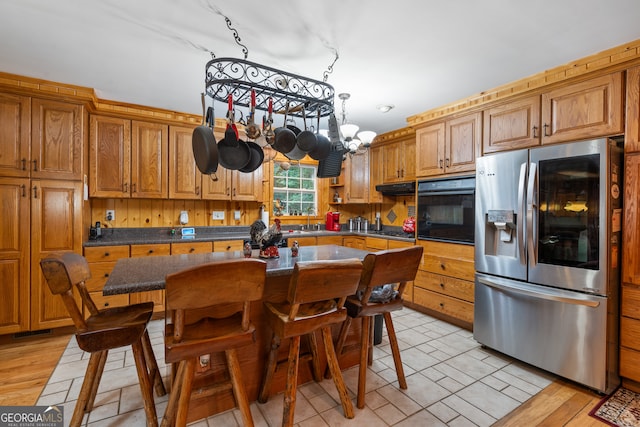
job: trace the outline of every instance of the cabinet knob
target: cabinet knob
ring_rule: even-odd
[[[444,308],[444,303],[439,303],[440,308]]]
[[[37,162],[37,160],[34,160],[32,161],[33,165],[33,171],[38,171]]]
[[[109,307],[110,303],[109,302],[105,302],[104,305],[104,307]]]
[[[128,191],[128,183],[124,183],[123,186],[123,193],[127,193]]]
[[[443,290],[444,288],[444,283],[440,283],[440,286]]]
[[[551,136],[547,131],[547,129],[551,126],[545,123],[543,126],[544,132],[544,136],[546,137]]]
[[[26,170],[26,159],[24,158],[21,160],[22,164],[22,169],[23,171]]]
[[[151,249],[147,252],[150,254],[154,252],[153,249]]]
[[[230,250],[231,248],[231,246],[227,246],[227,248],[225,249]]]
[[[133,183],[132,186],[132,193],[136,193],[137,191],[137,187],[135,183]]]
[[[105,273],[104,276],[106,278],[110,277],[109,276],[109,273]]]
[[[446,268],[445,264],[443,263],[441,263],[440,266],[442,270],[445,270]]]
[[[532,128],[533,134],[533,138],[538,138],[539,136],[537,134],[538,128],[537,126],[533,126]]]
[[[106,257],[110,256],[110,253],[109,252],[105,252],[104,256]]]
[[[189,252],[192,253],[195,251],[195,247],[194,249],[193,247],[189,249]]]

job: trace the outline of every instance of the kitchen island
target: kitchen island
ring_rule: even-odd
[[[271,338],[271,332],[263,319],[263,301],[282,302],[286,298],[289,282],[295,263],[299,261],[336,260],[352,258],[364,259],[368,252],[361,250],[334,245],[300,247],[298,257],[292,257],[290,248],[279,248],[279,258],[267,259],[267,274],[263,300],[252,303],[251,310],[251,320],[256,328],[256,342],[237,352],[248,397],[252,401],[257,399]],[[175,272],[201,264],[230,259],[244,258],[242,251],[231,251],[148,257],[126,258],[118,260],[103,289],[104,295],[115,295],[164,289],[166,275]],[[191,399],[189,413],[189,422],[232,408],[236,405],[230,390],[219,395],[198,397],[198,393],[194,392]],[[209,366],[197,366],[197,374],[193,388],[195,392],[202,385],[215,381],[225,374],[224,359],[221,354],[212,355]],[[359,350],[355,347],[338,358],[342,369],[356,365],[359,357]],[[286,382],[286,369],[276,371],[273,382],[272,394],[284,390]],[[311,365],[301,360],[299,374],[300,384],[312,380]],[[354,321],[345,347],[358,342],[360,334],[360,322]],[[279,360],[286,360],[288,352],[288,340],[283,340],[279,353]],[[326,365],[326,358],[322,344],[322,340],[318,340],[321,365]],[[335,337],[339,331],[339,325],[332,330]],[[258,258],[258,250],[252,252],[252,258]],[[156,352],[156,356],[162,360],[161,352]]]

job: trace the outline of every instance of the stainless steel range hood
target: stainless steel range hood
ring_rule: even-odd
[[[415,195],[416,186],[415,181],[411,182],[407,182],[397,183],[388,184],[376,185],[376,191],[380,192],[384,195],[394,196],[403,195]]]

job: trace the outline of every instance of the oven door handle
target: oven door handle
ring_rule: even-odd
[[[460,190],[440,191],[436,191],[422,192],[418,193],[418,196],[431,196],[454,195],[474,195],[475,191],[476,190],[470,189],[468,190]]]
[[[518,287],[518,288],[500,284],[492,280],[488,280],[478,276],[477,279],[480,283],[503,292],[510,293],[520,294],[537,298],[542,299],[576,305],[581,305],[589,307],[596,308],[600,305],[600,301],[574,298],[564,296],[549,292],[528,290]]]

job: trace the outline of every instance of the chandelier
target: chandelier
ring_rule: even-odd
[[[359,131],[359,126],[355,124],[347,122],[346,115],[346,101],[352,96],[348,93],[339,93],[338,97],[342,102],[342,122],[340,126],[340,133],[342,134],[343,144],[348,153],[352,155],[359,151],[363,151],[371,145],[371,143],[377,134],[372,131]]]

